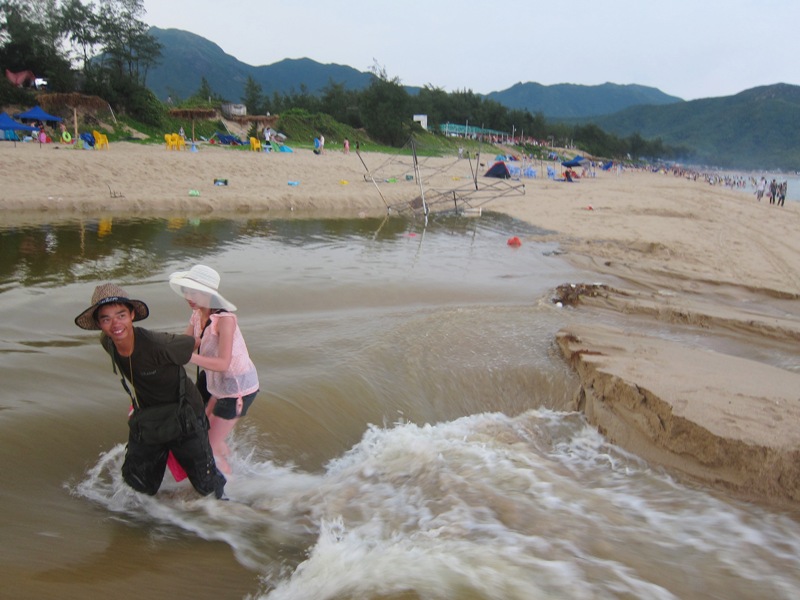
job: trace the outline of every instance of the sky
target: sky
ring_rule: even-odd
[[[572,0],[565,2],[530,0],[403,0],[146,0],[143,22],[161,28],[174,28],[192,32],[217,44],[224,52],[251,66],[269,65],[287,58],[309,58],[324,64],[342,64],[365,72],[376,65],[406,86],[431,86],[447,91],[468,90],[482,94],[506,89],[517,83],[598,85],[606,82],[649,86],[685,100],[732,95],[754,87],[779,83],[800,84],[800,0]]]

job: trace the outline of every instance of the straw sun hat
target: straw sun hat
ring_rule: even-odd
[[[224,298],[218,291],[220,277],[217,271],[205,265],[195,265],[189,271],[173,273],[169,279],[170,287],[183,298],[186,290],[193,290],[201,292],[207,295],[207,302],[195,300],[197,304],[213,309],[222,309],[233,312],[237,310],[236,306]]]
[[[131,306],[134,311],[134,316],[133,321],[139,321],[149,317],[149,310],[146,304],[142,300],[131,299],[126,291],[117,285],[110,283],[106,283],[96,287],[91,299],[92,305],[76,317],[74,321],[76,325],[83,329],[90,330],[99,330],[100,328],[95,318],[95,312],[102,306],[108,304],[117,304],[121,303]]]

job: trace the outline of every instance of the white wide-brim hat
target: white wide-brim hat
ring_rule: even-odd
[[[221,309],[233,312],[237,310],[236,306],[224,298],[218,291],[220,280],[219,274],[213,268],[203,265],[195,265],[189,271],[181,272],[176,272],[170,275],[169,282],[172,289],[183,298],[187,289],[203,292],[207,295],[208,301],[204,302],[196,300],[196,304],[212,309]]]

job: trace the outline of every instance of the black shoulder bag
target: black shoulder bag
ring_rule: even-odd
[[[194,410],[186,400],[185,388],[186,384],[186,375],[183,368],[179,366],[179,398],[177,403],[173,402],[142,408],[135,395],[130,389],[124,377],[120,372],[120,379],[123,387],[130,397],[134,407],[133,413],[130,417],[128,423],[132,438],[141,443],[149,445],[159,445],[182,438],[196,432],[198,428],[198,418]],[[112,355],[113,370],[117,374],[116,363]]]

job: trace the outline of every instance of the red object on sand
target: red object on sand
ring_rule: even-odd
[[[171,450],[168,455],[167,465],[177,483],[188,477],[185,471],[174,456]]]
[[[509,246],[517,247],[521,246],[521,241],[518,236],[514,236],[510,238],[509,238],[507,242]]]

